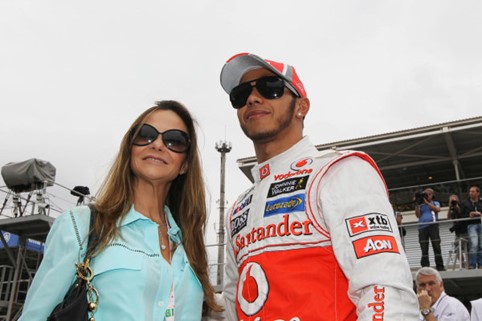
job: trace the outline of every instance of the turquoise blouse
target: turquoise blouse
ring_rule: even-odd
[[[181,241],[181,231],[175,222],[169,209],[165,206],[165,212],[168,218],[170,240],[178,245],[173,255],[171,265],[162,257],[159,244],[158,225],[135,210],[133,206],[119,225],[120,234],[105,250],[92,259],[91,266],[95,276],[92,283],[99,293],[100,297],[95,317],[96,321],[165,320],[166,311],[169,301],[171,286],[174,285],[175,307],[175,321],[200,321],[203,298],[203,289],[189,263]],[[81,260],[85,251],[85,243],[89,224],[90,212],[88,206],[81,206],[59,216],[55,221],[47,238],[43,260],[28,291],[26,300],[20,321],[45,321],[55,305],[61,301],[74,279],[75,264]],[[73,218],[82,241],[83,249],[79,251],[79,242],[74,227]]]

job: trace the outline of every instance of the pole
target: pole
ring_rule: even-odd
[[[221,153],[220,183],[220,194],[219,215],[218,238],[218,253],[217,276],[217,285],[223,285],[224,252],[225,234],[224,230],[225,200],[225,165],[226,153],[230,152],[231,148],[231,143],[224,141],[218,141],[215,146],[216,150]]]

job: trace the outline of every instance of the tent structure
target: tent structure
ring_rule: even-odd
[[[2,167],[1,172],[3,178],[8,188],[16,193],[29,192],[49,186],[53,186],[55,180],[56,168],[50,163],[46,161],[34,158],[20,162],[12,162],[7,164]]]
[[[56,169],[51,163],[39,159],[33,158],[28,160],[20,162],[12,162],[7,164],[2,167],[1,172],[3,178],[9,190],[4,202],[0,210],[0,215],[11,197],[13,204],[13,212],[15,217],[23,215],[30,200],[33,194],[36,193],[36,201],[33,205],[32,209],[32,213],[34,212],[36,203],[39,214],[47,214],[49,206],[46,202],[45,195],[45,189],[49,186],[53,186],[55,181]],[[28,192],[27,201],[24,206],[22,205],[20,193]]]

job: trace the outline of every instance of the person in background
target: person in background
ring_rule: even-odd
[[[132,124],[123,137],[119,152],[98,194],[95,206],[97,216],[95,231],[99,238],[90,266],[94,275],[91,283],[98,290],[99,300],[93,315],[97,321],[118,320],[129,321],[133,320],[200,321],[203,299],[211,309],[219,310],[208,275],[206,250],[204,243],[204,229],[207,217],[203,181],[194,122],[188,110],[177,101],[161,101],[141,114]],[[90,212],[89,206],[81,206],[59,216],[55,221],[47,238],[44,258],[28,292],[20,321],[45,321],[52,310],[62,299],[73,281],[76,264],[86,252],[80,249],[80,238],[84,245],[88,235]]]
[[[393,205],[394,213],[400,236],[403,247],[405,247],[405,242],[406,230],[402,225],[403,216],[401,212]]]
[[[422,253],[421,262],[422,267],[430,266],[429,255],[429,241],[431,241],[435,258],[436,268],[440,271],[445,271],[441,250],[441,242],[438,222],[438,214],[440,211],[440,202],[433,200],[434,191],[430,188],[424,190],[422,194],[415,195],[414,200],[416,203],[415,210],[416,217],[419,218],[419,241]],[[430,223],[428,224],[422,224],[424,223]]]
[[[462,259],[462,266],[466,268],[467,266],[466,258],[468,237],[467,230],[467,221],[455,221],[450,229],[451,233],[455,232],[455,238],[454,243],[455,253],[458,259],[460,256]],[[454,194],[449,196],[448,205],[449,205],[447,214],[447,218],[455,220],[460,219],[466,218],[467,216],[464,217],[462,214],[461,205],[458,196]]]
[[[482,268],[482,236],[481,219],[482,203],[480,199],[480,188],[477,186],[471,186],[469,189],[469,198],[462,202],[462,215],[466,217],[470,217],[475,219],[467,221],[467,230],[469,241],[469,269]]]
[[[390,320],[414,320],[418,317],[417,303],[408,262],[402,247],[385,183],[374,161],[366,154],[359,152],[318,151],[303,133],[303,124],[310,108],[310,103],[303,85],[294,68],[287,64],[264,59],[253,54],[241,53],[229,59],[221,70],[221,85],[229,96],[232,107],[236,110],[241,129],[254,145],[257,161],[252,171],[254,185],[242,194],[233,204],[226,217],[227,241],[227,257],[224,290],[227,320],[273,320],[364,321],[381,319]]]
[[[431,321],[470,321],[470,316],[466,307],[457,299],[446,294],[444,290],[443,281],[440,274],[436,269],[429,267],[423,267],[417,271],[415,276],[420,313],[420,320]]]

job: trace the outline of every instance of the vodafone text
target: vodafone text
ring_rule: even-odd
[[[297,171],[294,172],[290,171],[288,173],[280,174],[275,174],[274,176],[274,180],[277,181],[293,177],[294,176],[305,175],[309,174],[314,170],[310,168],[308,169],[301,169]]]
[[[281,237],[293,235],[295,236],[306,235],[312,235],[310,228],[312,224],[311,220],[300,221],[298,220],[294,220],[290,222],[290,214],[285,214],[282,221],[277,224],[269,224],[265,226],[253,227],[250,232],[243,235],[241,234],[237,235],[235,243],[235,250],[234,248],[235,255],[245,247],[255,242],[274,237]]]

